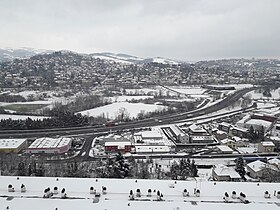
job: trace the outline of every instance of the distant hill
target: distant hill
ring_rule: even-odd
[[[183,62],[175,61],[170,59],[158,57],[154,58],[142,58],[125,54],[117,54],[106,52],[104,53],[96,53],[90,54],[92,57],[106,60],[110,60],[116,62],[129,64],[133,64],[150,63],[155,63],[168,64],[172,64],[176,65]]]
[[[17,58],[28,58],[30,57],[38,54],[49,53],[54,52],[50,50],[41,50],[30,48],[20,48],[14,49],[10,48],[6,48],[4,49],[0,49],[0,62],[10,61]]]
[[[117,54],[106,52],[102,53],[96,53],[90,54],[90,56],[101,59],[108,60],[116,62],[130,64],[135,63],[139,63],[143,61],[145,59],[125,54]]]
[[[176,61],[171,59],[158,57],[152,58],[143,58],[126,54],[119,53],[119,54],[112,53],[108,52],[98,53],[84,54],[86,53],[79,53],[73,52],[73,53],[90,56],[94,58],[98,58],[98,59],[110,61],[118,63],[129,64],[153,63],[168,64],[176,65],[182,63],[184,62],[182,62]],[[40,50],[32,48],[19,48],[15,49],[9,48],[3,48],[5,49],[0,49],[0,62],[10,61],[14,59],[26,58],[33,57],[31,56],[42,54],[55,52],[51,50]],[[64,50],[60,51],[61,53],[70,52],[72,51],[65,51]]]

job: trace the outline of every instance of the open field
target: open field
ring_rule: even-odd
[[[1,106],[5,109],[17,112],[32,113],[37,111],[35,110],[41,109],[49,105],[47,104],[11,104],[7,105]]]

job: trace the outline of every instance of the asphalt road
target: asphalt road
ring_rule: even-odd
[[[234,93],[216,104],[197,110],[195,110],[178,114],[172,114],[166,115],[159,117],[123,123],[110,127],[100,126],[91,126],[79,127],[65,128],[49,129],[27,130],[0,130],[0,138],[27,138],[49,136],[66,136],[85,135],[92,136],[97,135],[106,134],[113,131],[122,131],[126,130],[139,129],[145,127],[149,127],[161,125],[174,123],[180,121],[185,120],[207,114],[215,112],[229,106],[241,98],[245,94],[257,88],[247,88],[245,89],[239,90]]]

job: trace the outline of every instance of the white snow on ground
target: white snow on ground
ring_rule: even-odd
[[[146,112],[151,112],[160,109],[164,109],[165,107],[166,106],[139,103],[119,102],[117,103],[115,103],[96,108],[87,110],[80,112],[82,115],[95,116],[99,116],[104,114],[106,118],[108,116],[109,118],[114,119],[118,114],[118,113],[121,108],[125,108],[129,114],[130,117],[137,117],[137,114],[141,112],[142,110]]]
[[[24,120],[28,118],[32,119],[33,120],[48,118],[49,117],[37,116],[21,115],[16,115],[4,114],[0,114],[0,120],[5,119],[20,120]]]
[[[257,102],[257,107],[260,108],[264,108],[262,109],[268,108],[272,108],[278,106],[276,104],[270,103],[265,103]]]
[[[251,98],[254,99],[266,99],[271,100],[276,99],[280,99],[280,88],[279,88],[275,90],[272,90],[270,91],[272,96],[271,97],[267,97],[263,96],[263,95],[262,91],[260,94],[257,90],[255,91],[251,91],[245,95],[251,95]]]
[[[179,102],[187,102],[185,101],[190,102],[195,102],[196,100],[192,98],[186,98],[182,99],[163,99],[166,101]]]
[[[208,89],[206,89],[199,87],[182,86],[176,87],[178,86],[170,86],[169,88],[173,90],[184,94],[195,95],[200,95],[204,93],[202,92],[204,92]]]
[[[140,89],[126,89],[126,92],[130,94],[134,94],[139,95],[137,94],[141,95],[154,93],[159,91],[158,89],[154,88],[155,89],[147,88],[144,88]]]
[[[274,183],[259,183],[237,182],[215,182],[203,181],[198,178],[197,181],[185,181],[159,180],[147,180],[123,179],[68,178],[42,177],[18,177],[0,177],[0,209],[23,210],[21,209],[36,210],[38,209],[43,210],[75,210],[79,209],[88,210],[94,209],[99,210],[123,210],[127,209],[140,210],[153,210],[157,209],[166,210],[194,209],[205,210],[234,210],[238,209],[241,210],[245,209],[260,210],[266,209],[273,210],[279,210],[278,204],[280,200],[274,196],[274,191],[280,191],[279,185]],[[65,188],[68,199],[60,199],[60,194],[52,196],[54,198],[42,198],[44,189],[50,187],[51,191],[56,185],[59,190]],[[223,201],[225,191],[230,195],[233,190],[237,192],[237,198],[240,192],[245,193],[247,201],[251,202],[247,204],[241,203],[239,199],[229,199],[229,204]],[[89,193],[89,189],[92,185],[100,194],[102,185],[107,187],[107,194],[102,194],[97,203],[93,203],[94,195]],[[134,194],[138,187],[141,191],[142,197],[135,201],[128,201],[129,190],[133,190]],[[156,201],[156,193],[158,189],[163,194],[162,201]],[[7,188],[8,184],[12,184],[16,192],[8,192]],[[21,184],[25,184],[27,192],[23,193],[19,192]],[[195,197],[194,192],[195,187],[200,189],[200,197]],[[268,191],[271,195],[270,199],[264,198],[264,191]],[[182,193],[185,188],[189,193],[189,197],[183,197]],[[147,197],[147,190],[152,188],[152,197]]]
[[[15,102],[11,103],[5,102],[0,102],[0,106],[4,106],[9,105],[18,104],[22,105],[21,104],[25,105],[32,104],[44,104],[48,105],[54,103],[51,101],[31,101],[29,102]]]
[[[26,98],[30,95],[35,95],[39,93],[39,91],[29,90],[31,91],[24,91],[16,93],[12,93],[16,95],[20,95],[25,98]]]
[[[178,62],[172,60],[159,57],[153,58],[153,61],[152,62],[164,64],[169,64],[178,65]]]
[[[121,102],[133,100],[137,100],[150,98],[154,98],[154,96],[128,96],[122,95],[124,96],[119,96],[109,97],[110,100],[114,102]]]
[[[240,90],[241,89],[253,87],[253,85],[251,84],[224,84],[220,85],[212,85],[214,86],[229,87],[234,87],[237,89],[235,90]]]
[[[125,61],[126,60],[111,57],[99,55],[95,55],[92,57],[97,58],[104,60],[112,61],[118,63],[129,64],[133,64],[133,62]]]

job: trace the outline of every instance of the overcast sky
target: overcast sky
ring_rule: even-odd
[[[30,47],[44,49],[62,50],[62,49],[88,53],[95,52],[104,52],[125,53],[143,57],[165,57],[191,61],[208,59],[242,57],[263,57],[280,58],[280,0],[0,0],[0,47]]]

